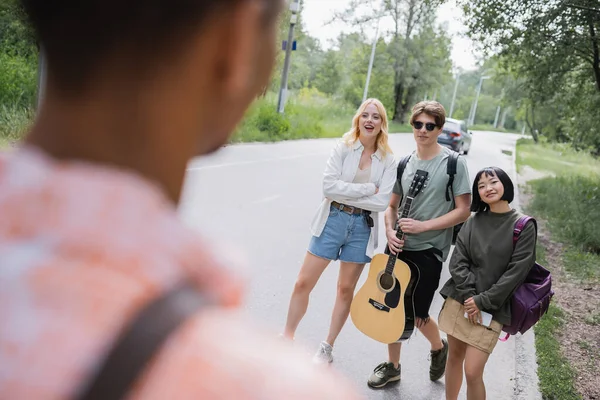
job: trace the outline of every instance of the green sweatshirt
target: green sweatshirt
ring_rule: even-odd
[[[449,265],[450,277],[439,293],[445,298],[450,297],[462,303],[471,296],[480,310],[492,314],[494,320],[504,325],[511,322],[510,298],[516,289],[524,280],[535,262],[536,234],[534,223],[528,222],[522,232],[513,251],[513,232],[516,222],[523,215],[515,210],[501,214],[486,211],[474,214],[466,222],[460,232]]]

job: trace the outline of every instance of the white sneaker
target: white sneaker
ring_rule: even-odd
[[[283,333],[281,333],[278,335],[278,339],[281,341],[287,341],[291,343],[293,343],[295,340],[295,338],[290,339],[286,337]]]
[[[333,360],[332,351],[333,347],[324,341],[323,340],[320,344],[319,348],[313,358],[313,362],[316,364],[320,364],[331,363]]]

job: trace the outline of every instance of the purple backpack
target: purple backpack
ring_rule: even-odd
[[[550,272],[535,261],[535,263],[524,281],[515,291],[511,299],[511,321],[510,325],[504,325],[502,330],[507,333],[506,337],[502,341],[507,340],[509,336],[519,333],[523,334],[539,321],[544,314],[548,311],[549,305],[554,293],[552,289],[552,281]],[[537,231],[537,222],[531,217],[527,216],[523,216],[516,222],[513,234],[513,249],[516,244],[521,232],[529,221],[533,222]]]

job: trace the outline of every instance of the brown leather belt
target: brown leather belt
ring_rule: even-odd
[[[362,214],[364,210],[360,208],[349,206],[339,203],[335,201],[332,201],[331,205],[335,208],[350,214]]]

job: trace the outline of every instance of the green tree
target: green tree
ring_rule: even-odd
[[[600,117],[597,110],[600,103],[600,1],[592,0],[555,1],[535,0],[460,0],[465,12],[470,34],[490,52],[500,55],[505,68],[517,76],[524,99],[520,105],[519,116],[524,119],[534,137],[539,133],[553,140],[569,141],[579,148],[590,147],[600,154],[600,135],[596,132]],[[575,117],[580,119],[574,125]]]
[[[435,11],[443,0],[352,0],[345,11],[336,15],[337,19],[359,26],[370,23],[379,18],[387,19],[393,21],[393,30],[386,35],[390,37],[388,51],[393,69],[393,103],[390,114],[393,120],[404,123],[408,112],[410,108],[417,98],[419,90],[426,89],[434,85],[440,85],[450,77],[449,46],[449,40],[444,43],[443,33],[437,32],[431,28],[435,20]],[[419,40],[419,37],[433,39],[437,44],[428,46],[426,40]],[[367,12],[364,17],[360,12],[365,10],[379,10],[374,12]],[[441,45],[442,52],[438,51]]]
[[[31,29],[25,22],[23,11],[18,0],[0,0],[0,106],[5,110],[19,108],[28,108],[33,106],[36,91],[37,55],[37,46]]]
[[[0,0],[0,52],[12,56],[17,56],[29,59],[35,59],[37,56],[37,45],[32,31],[29,26],[25,22],[25,16],[20,4],[17,0]]]
[[[331,95],[337,93],[342,83],[342,67],[339,58],[338,51],[331,50],[326,52],[321,63],[316,68],[316,75],[314,81],[314,86],[322,92]]]

